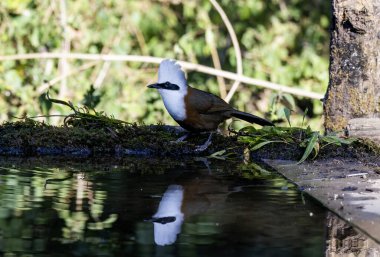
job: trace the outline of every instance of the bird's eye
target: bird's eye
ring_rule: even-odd
[[[165,85],[168,86],[170,85],[170,82],[166,81],[168,82],[165,82]]]

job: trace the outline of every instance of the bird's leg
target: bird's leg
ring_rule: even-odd
[[[197,149],[196,147],[195,152],[202,152],[207,149],[210,144],[211,144],[211,140],[214,132],[210,132],[210,134],[206,142],[203,144],[199,146],[197,146]]]
[[[175,141],[173,142],[177,143],[182,142],[187,139],[190,135],[190,133],[186,133],[186,134],[182,136]]]
[[[185,134],[176,140],[175,141],[171,141],[169,142],[175,144],[180,143],[184,141],[189,137],[191,136],[191,133],[187,132],[185,133],[187,134]]]

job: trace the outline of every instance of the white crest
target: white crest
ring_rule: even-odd
[[[164,59],[160,64],[158,74],[158,83],[163,83],[169,81],[170,83],[178,85],[181,89],[187,86],[187,84],[185,74],[181,67],[175,60],[169,59]]]
[[[184,98],[187,93],[187,83],[184,72],[179,64],[174,60],[168,59],[164,59],[160,64],[158,74],[158,83],[163,83],[169,81],[170,83],[178,85],[181,88],[178,90],[170,90],[160,89],[158,90],[163,100],[165,106],[169,113],[175,120],[180,121],[186,119],[186,109],[185,105]]]

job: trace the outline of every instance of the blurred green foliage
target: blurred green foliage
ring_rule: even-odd
[[[223,70],[236,71],[235,54],[227,31],[218,13],[207,0],[186,1],[174,0],[127,0],[66,0],[67,10],[67,33],[71,52],[147,55],[179,59],[212,66],[211,47],[205,35],[215,41]],[[242,48],[244,75],[292,86],[299,86],[306,90],[324,93],[328,83],[329,19],[329,1],[315,0],[306,2],[299,0],[219,0],[234,27]],[[164,109],[163,104],[155,90],[146,90],[146,85],[156,79],[157,66],[152,64],[114,62],[110,64],[99,62],[86,69],[79,68],[87,62],[80,60],[69,60],[69,70],[75,73],[68,78],[66,86],[58,82],[52,86],[52,96],[57,95],[76,104],[87,104],[123,120],[150,123],[174,123]],[[58,1],[30,0],[5,0],[0,2],[0,55],[8,55],[37,52],[61,52],[64,44],[64,29],[61,18],[61,7]],[[46,82],[61,76],[60,60],[36,60],[0,61],[0,121],[8,120],[15,116],[65,113],[64,109],[48,106],[44,97]],[[318,117],[322,112],[321,102],[304,99],[297,99],[291,96],[242,84],[231,103],[239,109],[266,116],[272,119],[283,118],[283,106],[290,107],[302,119],[304,109],[309,108],[308,117]],[[187,75],[192,86],[218,94],[219,89],[216,78],[201,73],[191,72]],[[318,129],[319,117],[313,124]]]

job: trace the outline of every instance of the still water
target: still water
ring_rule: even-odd
[[[74,161],[56,160],[45,161],[37,159],[17,160],[1,160],[0,175],[0,252],[2,256],[209,256],[325,256],[327,210],[303,194],[277,173],[265,170],[253,164],[249,165],[219,161],[178,161],[129,159],[100,161],[78,160]]]

